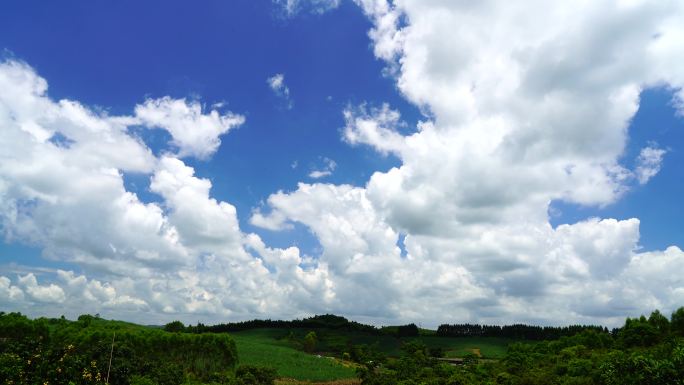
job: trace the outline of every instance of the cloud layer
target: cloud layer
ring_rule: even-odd
[[[352,146],[370,146],[382,156],[397,156],[402,166],[373,174],[364,186],[300,183],[296,190],[272,193],[264,207],[255,209],[249,222],[270,231],[284,231],[299,223],[312,231],[322,248],[321,256],[304,256],[297,247],[273,248],[240,228],[234,205],[212,197],[210,181],[197,175],[184,157],[208,160],[221,144],[221,136],[243,123],[245,117],[231,112],[205,111],[200,102],[169,98],[149,99],[134,108],[131,116],[111,116],[69,100],[53,101],[47,94],[47,82],[26,64],[11,60],[0,64],[0,228],[7,242],[20,242],[41,247],[44,258],[76,264],[83,271],[60,270],[41,275],[28,272],[0,277],[0,305],[18,310],[116,313],[130,312],[132,319],[162,322],[176,317],[185,321],[298,316],[329,311],[376,322],[421,322],[427,326],[444,321],[565,323],[584,322],[619,323],[623,317],[658,308],[667,311],[684,304],[684,252],[677,246],[645,252],[640,249],[638,218],[593,218],[552,228],[547,217],[550,203],[556,200],[597,207],[614,203],[633,186],[655,177],[668,154],[655,143],[642,150],[632,170],[620,162],[643,88],[670,86],[682,105],[684,35],[682,2],[594,1],[571,5],[566,2],[485,2],[357,0],[358,4],[374,25],[369,33],[375,55],[386,63],[386,74],[396,79],[397,89],[426,115],[411,134],[400,134],[401,114],[385,104],[345,108],[341,140]],[[161,202],[145,202],[124,187],[126,174],[149,175],[151,191]],[[157,156],[136,133],[140,129],[165,129],[172,138],[167,149]],[[283,91],[283,77],[268,83]],[[316,172],[332,172],[333,163]]]

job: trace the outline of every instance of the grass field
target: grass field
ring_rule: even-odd
[[[334,355],[346,350],[351,345],[358,345],[362,344],[371,345],[376,344],[378,350],[389,356],[401,356],[401,347],[404,342],[414,340],[422,341],[428,348],[442,348],[447,357],[462,357],[478,350],[481,357],[494,359],[501,358],[505,355],[507,346],[516,340],[503,338],[483,337],[460,337],[456,338],[440,337],[433,335],[425,335],[417,337],[399,338],[388,335],[372,335],[364,333],[333,330],[316,330],[319,338],[318,350],[328,355]],[[274,338],[284,338],[290,331],[272,329],[268,333]],[[309,331],[300,329],[291,329],[296,338],[302,338]],[[265,332],[269,329],[261,329]]]
[[[418,339],[422,341],[429,347],[441,347],[444,351],[446,357],[462,357],[468,354],[475,353],[483,358],[496,359],[502,358],[506,355],[507,346],[514,341],[510,339],[489,337],[469,337],[449,338],[433,336],[429,337],[422,337]]]
[[[513,340],[498,338],[468,337],[458,338],[448,338],[433,336],[425,336],[402,339],[386,335],[373,335],[362,333],[320,329],[316,331],[320,340],[316,350],[318,354],[309,354],[297,349],[296,341],[302,338],[309,331],[302,329],[256,329],[231,333],[237,344],[238,354],[241,364],[247,364],[274,367],[280,377],[303,381],[320,382],[342,380],[345,384],[355,378],[355,369],[352,364],[326,356],[339,356],[348,346],[361,344],[376,345],[378,350],[389,356],[400,356],[402,343],[409,340],[419,340],[431,348],[441,348],[447,357],[460,357],[473,353],[479,354],[482,358],[497,359],[505,355],[507,347]]]
[[[240,363],[245,364],[274,367],[280,377],[309,381],[330,381],[342,379],[351,379],[355,377],[355,368],[347,366],[337,360],[322,356],[312,355],[296,350],[286,342],[277,338],[282,335],[283,330],[267,329],[255,329],[231,334],[235,340],[237,346]]]

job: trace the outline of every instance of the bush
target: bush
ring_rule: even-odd
[[[239,366],[236,372],[236,378],[239,385],[273,385],[277,375],[277,373],[275,369],[268,367],[261,367],[250,365]]]
[[[184,324],[180,321],[175,321],[168,323],[164,326],[164,330],[168,332],[182,332],[186,329],[185,328]]]

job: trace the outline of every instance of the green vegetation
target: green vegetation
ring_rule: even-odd
[[[176,320],[160,328],[101,319],[97,316],[83,315],[76,321],[43,318],[31,320],[17,313],[0,313],[0,384],[101,384],[106,382],[110,356],[112,361],[109,383],[119,385],[213,384],[252,385],[295,384],[322,382],[333,384],[395,385],[538,384],[581,385],[684,384],[684,308],[680,308],[668,318],[656,310],[648,317],[627,319],[623,327],[609,332],[606,328],[591,326],[574,326],[559,328],[543,328],[528,325],[492,326],[468,325],[443,325],[436,331],[421,329],[412,324],[378,329],[371,326],[349,322],[341,317],[328,315],[293,321],[252,321],[236,324],[186,326]],[[237,328],[229,335],[222,330]]]
[[[624,327],[614,331],[584,330],[574,336],[564,336],[556,340],[533,343],[513,343],[501,360],[489,361],[481,360],[473,354],[464,357],[458,366],[430,358],[430,350],[426,345],[417,341],[403,344],[401,357],[366,363],[359,373],[363,385],[462,384],[490,384],[515,385],[519,384],[604,385],[668,385],[684,384],[684,308],[680,308],[669,320],[658,311],[654,311],[651,316],[626,320]]]
[[[447,357],[460,357],[474,353],[479,350],[479,355],[483,358],[501,358],[505,355],[508,344],[518,341],[510,338],[480,337],[445,338],[434,335],[421,335],[417,337],[398,337],[392,334],[373,334],[335,329],[319,329],[315,332],[317,339],[313,352],[325,356],[333,356],[342,359],[345,353],[351,355],[353,349],[371,349],[385,356],[400,356],[402,344],[411,341],[419,341],[425,344],[429,349],[441,349],[443,355]],[[252,343],[257,343],[264,349],[270,349],[270,346],[307,351],[305,344],[305,338],[310,331],[306,329],[289,329],[262,328],[231,333],[237,344],[241,362],[254,363],[253,361],[245,361],[246,357],[242,354],[243,344]]]
[[[234,333],[232,335],[236,342],[240,363],[250,365],[271,367],[275,369],[279,377],[313,381],[328,381],[355,377],[355,369],[349,365],[345,366],[338,360],[322,356],[307,354],[294,348],[296,342],[286,338],[282,330],[272,329],[259,329]]]
[[[195,335],[183,333],[170,333],[162,330],[116,321],[109,321],[88,315],[80,316],[77,322],[63,319],[43,319],[31,320],[17,313],[0,314],[0,381],[4,384],[42,384],[46,381],[50,384],[95,384],[107,382],[115,385],[128,384],[132,381],[139,383],[152,382],[161,385],[177,385],[186,380],[208,381],[214,378],[229,377],[233,374],[237,360],[237,353],[234,341],[227,335]],[[111,371],[108,369],[111,353]]]

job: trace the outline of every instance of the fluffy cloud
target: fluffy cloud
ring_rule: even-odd
[[[356,202],[346,202],[346,209],[336,210],[340,197],[329,193],[345,186],[303,185],[291,193],[278,192],[268,199],[270,214],[254,213],[259,222],[276,226],[293,221],[305,224],[316,234],[324,250],[320,260],[331,266],[352,266],[361,270],[376,263],[387,266],[379,287],[390,294],[387,313],[403,319],[420,319],[422,314],[440,314],[440,318],[504,321],[560,322],[567,320],[618,322],[621,316],[658,307],[671,310],[684,289],[684,280],[673,278],[668,291],[641,284],[637,267],[646,259],[664,262],[653,269],[667,275],[665,263],[678,264],[684,256],[676,246],[665,251],[639,252],[639,219],[593,219],[552,228],[548,219],[549,204],[555,200],[598,207],[614,203],[636,182],[643,184],[658,173],[665,151],[650,146],[641,151],[633,171],[620,163],[627,139],[629,122],[638,109],[641,90],[665,85],[679,91],[684,85],[684,71],[676,64],[681,57],[683,28],[676,21],[684,15],[684,7],[678,2],[585,2],[581,5],[558,2],[531,3],[357,0],[374,25],[369,33],[376,56],[387,63],[387,73],[395,77],[400,93],[423,110],[426,117],[409,136],[399,133],[400,114],[386,105],[370,110],[365,106],[345,109],[343,139],[353,145],[369,145],[380,153],[396,155],[403,164],[386,172],[376,172],[364,187],[354,188]],[[372,238],[380,253],[355,249],[355,245],[371,243],[361,231],[350,232],[348,237],[339,236],[342,218],[353,223],[356,205],[362,206],[373,229],[388,229],[387,238]],[[405,259],[391,250],[400,238],[404,233]],[[345,241],[340,246],[326,238],[332,232]],[[338,220],[326,222],[304,212]]]
[[[194,156],[205,160],[217,150],[221,143],[219,137],[231,129],[244,123],[245,118],[240,115],[229,113],[222,115],[216,110],[212,110],[207,114],[202,114],[202,106],[197,102],[189,102],[183,99],[179,100],[165,97],[158,99],[148,99],[144,104],[136,106],[135,113],[136,121],[149,127],[163,128],[169,132],[173,139],[172,143],[178,147],[178,156]]]
[[[156,322],[177,318],[188,321],[300,315],[328,311],[377,321],[434,323],[444,321],[505,322],[620,322],[623,317],[658,308],[668,311],[684,302],[684,280],[675,273],[683,270],[684,252],[676,245],[663,250],[641,251],[638,218],[592,219],[552,227],[548,219],[549,204],[557,200],[590,206],[614,204],[633,185],[656,177],[665,153],[652,145],[642,151],[633,170],[621,163],[630,121],[638,109],[640,92],[646,87],[669,86],[682,99],[683,6],[680,1],[644,2],[484,2],[356,0],[373,24],[369,34],[376,57],[384,61],[400,92],[423,111],[426,118],[405,136],[400,113],[389,106],[345,108],[342,139],[354,146],[366,145],[397,157],[402,165],[372,175],[364,186],[300,183],[294,191],[272,193],[264,206],[252,211],[251,224],[281,232],[298,223],[306,226],[321,244],[322,254],[314,258],[295,248],[271,248],[257,235],[241,231],[234,205],[211,197],[211,183],[180,158],[188,156],[206,158],[218,149],[220,136],[243,121],[240,115],[203,112],[199,103],[165,98],[145,101],[132,116],[111,117],[72,101],[53,101],[46,95],[47,83],[24,64],[9,61],[0,65],[0,222],[5,239],[42,246],[44,257],[78,264],[85,272],[62,271],[37,277],[31,274],[0,278],[0,302],[19,308],[81,310],[85,304],[105,312],[130,311]],[[157,157],[131,129],[132,124],[168,129],[176,151]],[[145,203],[124,187],[125,173],[150,174],[150,191],[161,197],[161,203]],[[305,3],[287,1],[280,3],[293,10]]]
[[[24,298],[24,294],[22,290],[18,287],[11,284],[11,280],[4,276],[0,276],[0,300],[3,306],[8,306],[16,302],[21,302]]]
[[[22,286],[24,291],[32,301],[54,303],[62,303],[65,298],[64,290],[60,287],[54,284],[51,284],[43,286],[39,285],[35,276],[31,272],[23,277],[19,277],[18,282]]]
[[[373,109],[369,112],[364,104],[357,109],[349,108],[345,109],[343,113],[345,118],[346,124],[343,131],[343,139],[352,145],[363,144],[367,144],[372,146],[378,151],[383,154],[387,154],[391,153],[398,154],[402,152],[404,145],[404,137],[395,131],[400,122],[400,112],[390,109],[389,104],[383,104],[381,108],[377,108]]]
[[[396,285],[398,280],[394,272],[400,259],[400,249],[396,246],[397,234],[377,216],[363,189],[347,185],[338,186],[327,184],[301,184],[296,192],[288,194],[281,192],[269,196],[268,203],[272,211],[268,216],[257,211],[259,221],[252,221],[255,225],[266,221],[272,229],[284,225],[282,218],[302,223],[309,227],[321,244],[324,251],[318,260],[320,264],[325,266],[335,291],[334,309],[350,314],[374,315],[380,317],[388,317],[397,316],[393,306],[399,295]]]
[[[306,309],[320,309],[332,295],[327,285],[326,268],[301,257],[297,248],[280,249],[266,247],[256,234],[244,234],[239,228],[235,207],[210,196],[211,182],[195,175],[195,170],[177,157],[184,154],[202,156],[212,154],[220,142],[218,136],[243,119],[235,115],[203,114],[199,104],[165,98],[147,101],[136,107],[134,116],[109,116],[69,100],[53,101],[47,95],[47,83],[25,64],[14,61],[0,63],[0,228],[6,242],[23,242],[42,248],[44,258],[77,264],[86,274],[63,270],[0,277],[0,303],[35,314],[68,314],[73,316],[86,311],[113,315],[127,314],[131,318],[148,322],[164,322],[167,316],[195,321],[199,318],[211,320],[227,316],[246,318],[259,314],[300,315]],[[158,158],[135,133],[140,124],[151,127],[162,126],[171,133],[178,153],[167,152]],[[125,173],[142,173],[150,175],[150,190],[161,198],[161,203],[144,203],[124,186]]]

